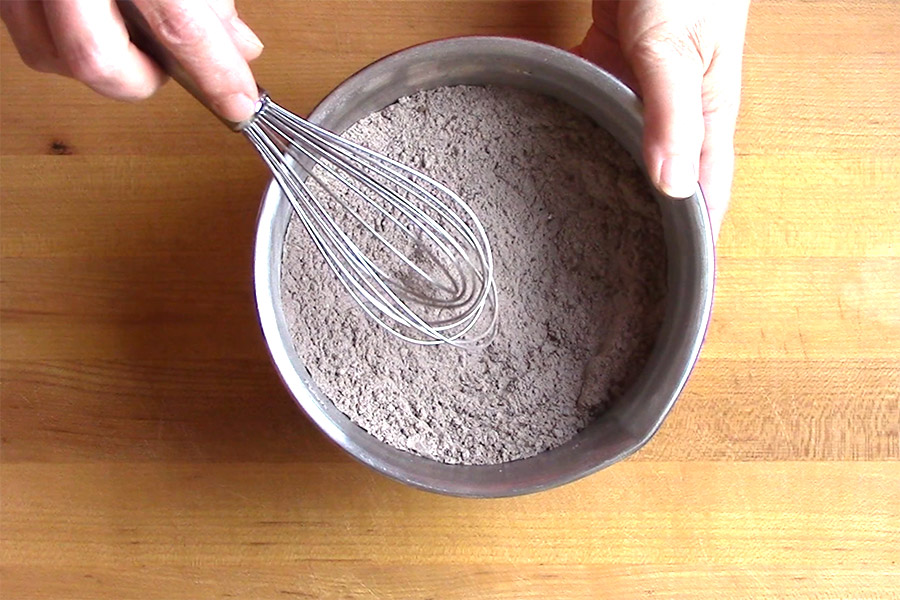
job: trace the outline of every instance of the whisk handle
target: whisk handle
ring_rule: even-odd
[[[200,102],[227,126],[234,131],[242,131],[249,121],[234,122],[224,118],[216,112],[213,106],[192,76],[187,72],[174,54],[159,41],[146,19],[134,3],[130,0],[116,0],[116,4],[122,16],[132,42],[143,52],[155,61],[172,78]],[[260,96],[264,92],[260,88]]]

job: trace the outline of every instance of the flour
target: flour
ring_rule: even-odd
[[[457,191],[482,219],[493,245],[500,314],[499,334],[488,347],[478,350],[414,346],[398,341],[367,320],[330,273],[302,227],[292,218],[283,255],[282,302],[295,347],[322,391],[359,426],[394,447],[447,463],[492,464],[525,458],[567,442],[630,384],[643,366],[658,332],[664,310],[666,257],[659,211],[640,169],[612,137],[579,112],[545,96],[507,88],[458,86],[416,93],[358,122],[344,136],[421,170]]]

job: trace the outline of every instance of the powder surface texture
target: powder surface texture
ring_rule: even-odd
[[[494,464],[528,457],[569,441],[633,381],[645,363],[662,320],[666,290],[666,255],[658,206],[640,169],[612,137],[580,112],[556,100],[521,90],[498,87],[456,86],[416,93],[358,122],[344,136],[427,173],[456,191],[480,216],[493,246],[500,315],[499,333],[488,347],[477,350],[415,346],[398,341],[367,320],[338,284],[295,217],[288,230],[283,258],[282,301],[295,347],[321,390],[338,408],[375,437],[397,448],[450,464]]]

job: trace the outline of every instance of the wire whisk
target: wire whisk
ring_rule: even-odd
[[[474,211],[452,190],[421,172],[334,134],[282,108],[261,90],[254,116],[237,124],[222,118],[174,55],[158,41],[144,17],[130,0],[116,0],[134,44],[157,61],[168,74],[235,131],[241,131],[258,151],[302,224],[338,281],[369,317],[388,332],[405,341],[423,345],[449,344],[464,347],[488,344],[496,331],[498,311],[492,252],[485,230]]]
[[[495,330],[497,318],[492,252],[485,230],[475,213],[457,194],[427,175],[339,136],[289,112],[263,93],[256,114],[242,130],[267,164],[306,231],[344,288],[368,315],[389,332],[406,341],[418,344],[439,344],[472,345],[488,341]]]

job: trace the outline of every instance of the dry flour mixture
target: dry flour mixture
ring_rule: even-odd
[[[490,346],[481,350],[414,346],[395,339],[368,320],[334,279],[296,218],[288,229],[283,259],[282,300],[295,347],[323,392],[358,425],[389,445],[446,463],[493,464],[528,457],[567,442],[633,380],[649,355],[663,316],[666,287],[666,255],[658,207],[639,168],[612,137],[579,112],[558,101],[529,92],[499,87],[456,86],[421,92],[405,98],[354,125],[344,136],[421,170],[454,189],[476,211],[487,230],[493,247],[500,316],[499,333]]]

